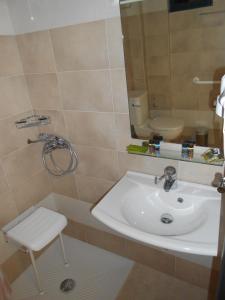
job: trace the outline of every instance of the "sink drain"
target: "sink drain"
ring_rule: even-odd
[[[73,290],[74,289],[76,284],[74,280],[69,278],[64,280],[63,280],[61,284],[60,285],[60,289],[63,293],[67,293]]]
[[[167,214],[164,214],[162,215],[160,220],[161,220],[162,223],[166,224],[170,224],[174,221],[174,217],[173,219],[172,215],[165,213]]]

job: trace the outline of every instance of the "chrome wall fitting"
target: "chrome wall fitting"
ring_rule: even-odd
[[[74,172],[78,165],[78,157],[71,144],[71,143],[62,137],[56,135],[45,133],[40,133],[37,140],[32,140],[28,139],[27,143],[30,144],[34,143],[43,142],[44,143],[42,151],[42,161],[44,166],[49,173],[54,176],[63,176],[68,174]],[[53,152],[59,149],[63,149],[69,152],[69,156],[70,156],[68,164],[64,169],[58,164],[56,162],[53,156]],[[50,165],[49,163],[51,163],[51,167]]]
[[[19,120],[15,122],[16,127],[19,129],[25,128],[38,126],[47,125],[51,123],[51,120],[49,116],[39,115],[32,115],[25,118]]]

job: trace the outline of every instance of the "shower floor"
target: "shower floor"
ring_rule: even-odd
[[[12,300],[61,300],[65,299],[88,300],[115,300],[118,294],[134,264],[132,261],[96,247],[64,235],[65,247],[70,266],[65,268],[63,261],[58,240],[53,243],[37,260],[37,265],[40,273],[41,279],[45,292],[44,296],[39,295],[36,288],[32,267],[31,266],[24,272],[13,282],[12,287],[13,293]],[[59,288],[61,282],[67,278],[73,278],[76,283],[75,289],[65,295]]]

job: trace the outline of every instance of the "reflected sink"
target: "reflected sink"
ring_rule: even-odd
[[[168,193],[164,191],[162,182],[156,186],[154,182],[154,176],[133,172],[128,172],[95,207],[91,212],[95,217],[106,225],[122,234],[148,244],[168,249],[189,253],[205,255],[217,255],[220,215],[220,197],[215,188],[203,185],[178,181],[177,188],[171,189]]]

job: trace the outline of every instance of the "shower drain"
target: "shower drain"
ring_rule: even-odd
[[[60,289],[63,293],[67,293],[71,291],[75,288],[76,285],[75,280],[69,278],[64,280],[63,280],[60,285]]]
[[[174,220],[173,216],[169,214],[166,213],[160,216],[162,217],[160,219],[162,223],[167,224],[171,224]]]

